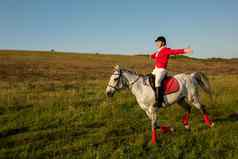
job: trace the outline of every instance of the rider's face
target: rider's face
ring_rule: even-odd
[[[155,42],[156,49],[157,47],[158,49],[162,47],[163,46],[163,42],[162,41],[159,41]]]

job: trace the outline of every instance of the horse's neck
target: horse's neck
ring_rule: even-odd
[[[130,84],[138,78],[138,75],[125,71],[124,70],[123,74],[126,79],[129,83]]]
[[[139,84],[140,84],[140,80],[138,80],[139,76],[139,75],[128,72],[124,71],[126,72],[123,72],[124,77],[127,79],[129,86],[130,88],[131,86],[131,90],[134,95],[138,94],[137,93],[137,91],[136,91]]]

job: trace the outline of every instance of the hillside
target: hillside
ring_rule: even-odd
[[[131,93],[125,90],[117,94],[111,99],[105,97],[105,89],[112,71],[112,66],[117,64],[142,74],[146,74],[152,71],[153,63],[145,56],[133,56],[90,54],[83,54],[56,52],[26,51],[10,51],[2,50],[0,56],[0,158],[71,158],[103,158],[152,158],[206,158],[229,159],[238,158],[238,129],[236,112],[238,112],[238,59],[193,59],[187,58],[171,59],[169,66],[170,74],[185,72],[189,73],[197,71],[201,71],[209,75],[212,85],[214,96],[214,104],[203,93],[201,100],[207,105],[207,109],[215,121],[215,127],[210,129],[203,125],[201,116],[198,110],[192,108],[191,123],[192,127],[191,131],[185,131],[180,121],[184,111],[176,105],[162,110],[158,113],[162,124],[172,125],[176,128],[176,132],[161,135],[159,144],[154,146],[147,142],[150,138],[150,124],[144,112],[140,109]]]

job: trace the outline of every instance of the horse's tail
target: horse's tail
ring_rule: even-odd
[[[200,72],[195,72],[191,74],[193,82],[193,84],[194,82],[196,86],[197,85],[205,92],[210,96],[210,97],[212,101],[212,92],[210,83],[208,78],[204,73]]]

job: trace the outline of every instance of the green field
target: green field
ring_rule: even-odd
[[[213,104],[205,94],[201,94],[203,103],[207,105],[208,111],[215,122],[215,126],[210,129],[203,124],[201,114],[193,107],[191,117],[191,131],[186,131],[180,121],[184,111],[176,104],[159,112],[159,118],[162,124],[174,126],[176,131],[169,134],[161,134],[157,145],[150,145],[150,122],[143,111],[138,106],[135,99],[127,89],[116,94],[112,99],[105,96],[105,89],[114,64],[119,64],[123,67],[131,69],[143,74],[149,73],[153,67],[153,63],[145,56],[130,56],[60,53],[21,51],[0,51],[0,158],[30,158],[34,159],[43,158],[55,158],[70,159],[74,158],[91,159],[138,159],[142,158],[149,159],[175,159],[180,158],[209,159],[238,159],[238,115],[234,114],[238,111],[238,59],[227,60],[221,59],[198,59],[182,58],[172,59],[169,68],[172,74],[184,72],[202,71],[209,75],[215,99]]]

